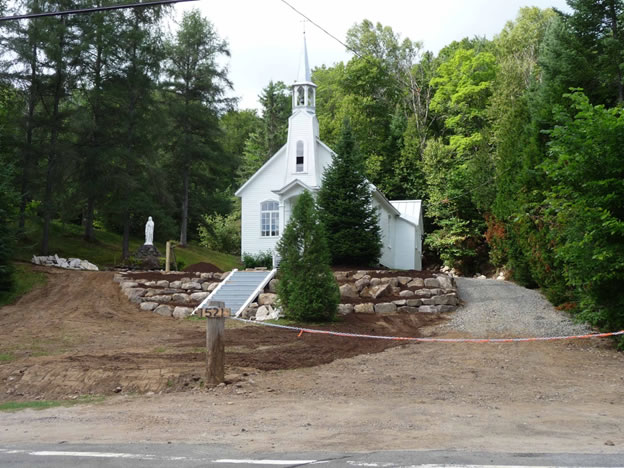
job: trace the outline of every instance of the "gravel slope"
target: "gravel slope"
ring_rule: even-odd
[[[451,321],[443,327],[451,331],[467,332],[477,337],[499,337],[503,336],[518,337],[537,337],[571,335],[590,333],[594,331],[587,325],[574,323],[568,315],[555,309],[540,292],[522,287],[510,282],[490,279],[456,278],[459,296],[464,303],[452,316]]]

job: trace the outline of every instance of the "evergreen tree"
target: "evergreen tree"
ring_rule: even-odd
[[[318,196],[318,201],[321,219],[327,231],[333,265],[359,265],[366,266],[376,264],[380,256],[381,242],[378,215],[372,204],[371,186],[364,176],[364,164],[356,143],[349,120],[343,122],[342,136],[336,148],[337,152],[330,167],[324,172],[322,186]]]
[[[280,282],[278,288],[278,295],[286,317],[298,321],[329,321],[334,318],[340,298],[340,291],[329,266],[330,258],[327,239],[311,194],[306,191],[299,197],[284,233],[278,244],[278,251],[281,257],[280,269]]]

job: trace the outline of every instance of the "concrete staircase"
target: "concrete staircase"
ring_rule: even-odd
[[[263,291],[265,287],[276,274],[277,269],[262,271],[239,271],[235,269],[219,285],[193,312],[193,316],[199,308],[207,308],[212,301],[219,301],[224,303],[226,308],[230,308],[232,316],[238,317],[247,306]]]

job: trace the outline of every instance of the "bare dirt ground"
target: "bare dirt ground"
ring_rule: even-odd
[[[50,282],[13,305],[0,309],[0,353],[11,353],[16,359],[0,364],[0,401],[65,398],[92,393],[110,395],[102,403],[39,411],[29,410],[0,414],[0,443],[47,442],[153,442],[226,443],[250,451],[324,450],[447,449],[529,452],[624,452],[624,357],[603,340],[568,342],[501,344],[414,344],[397,346],[382,341],[313,336],[252,326],[228,328],[226,355],[230,384],[207,391],[201,385],[203,361],[203,322],[165,318],[140,310],[121,295],[110,273],[72,272],[47,269]],[[353,317],[333,328],[365,333],[431,336],[442,329],[426,317],[357,320]],[[461,336],[444,327],[445,336]]]

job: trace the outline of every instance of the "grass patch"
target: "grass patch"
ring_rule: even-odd
[[[49,252],[65,258],[71,257],[85,259],[97,265],[101,268],[114,266],[121,262],[122,246],[122,236],[102,229],[95,229],[96,242],[86,242],[83,237],[83,230],[81,226],[54,221],[51,225],[49,244]],[[236,256],[210,250],[192,242],[186,248],[176,247],[175,252],[177,260],[183,262],[186,266],[201,262],[212,263],[224,271],[240,267],[240,259]],[[27,227],[24,237],[20,241],[14,251],[15,258],[19,260],[29,262],[34,254],[38,254],[41,235],[41,227],[31,223]],[[130,238],[129,248],[131,253],[137,250],[143,243],[143,238]],[[155,245],[164,257],[165,251],[165,242],[156,242]]]
[[[9,362],[15,360],[16,358],[13,354],[9,353],[0,353],[0,362]]]
[[[22,296],[30,291],[37,286],[45,284],[47,278],[44,273],[32,271],[31,265],[15,264],[15,275],[14,273],[15,285],[13,291],[0,293],[0,307],[6,305],[13,303]]]
[[[41,410],[61,406],[66,407],[79,404],[92,403],[96,403],[104,400],[104,397],[100,396],[88,396],[81,396],[74,400],[40,400],[28,401],[8,402],[0,404],[0,411],[17,411],[25,409],[30,409]]]

